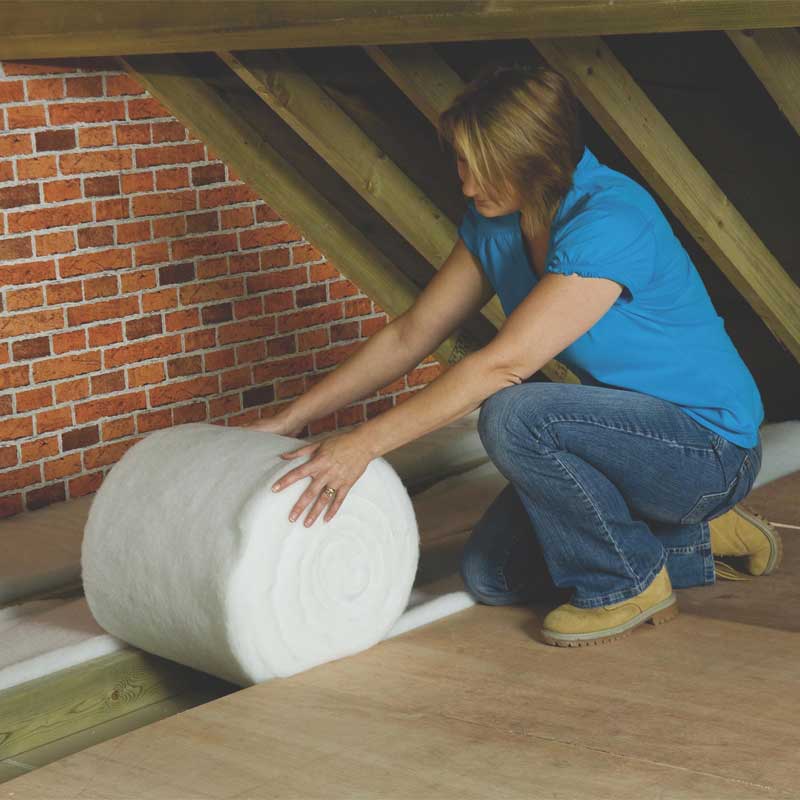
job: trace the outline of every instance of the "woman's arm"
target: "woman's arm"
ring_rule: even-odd
[[[547,273],[506,320],[498,335],[484,348],[467,356],[409,399],[358,427],[354,432],[373,458],[381,455],[472,412],[488,397],[505,387],[521,383],[588,330],[608,311],[622,291],[622,285],[609,279]]]
[[[418,297],[410,309],[372,336],[355,352],[282,412],[287,428],[298,430],[308,423],[370,395],[376,390],[404,375],[438,347],[441,342],[489,300],[494,292],[479,266],[459,238],[445,262]]]

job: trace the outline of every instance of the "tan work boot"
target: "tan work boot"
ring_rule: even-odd
[[[781,563],[783,550],[780,534],[767,520],[755,512],[746,508],[742,504],[738,504],[726,513],[709,521],[713,556],[734,556],[742,558],[744,567],[750,575],[767,575],[775,571]],[[724,562],[715,560],[715,572],[717,576],[726,579],[747,579],[744,575]]]
[[[568,603],[558,607],[545,616],[542,625],[542,636],[546,643],[559,646],[579,646],[604,643],[626,637],[633,628],[645,622],[649,622],[654,625],[669,621],[678,615],[679,609],[665,564],[651,584],[641,593],[631,598],[610,605],[593,608],[580,608]]]

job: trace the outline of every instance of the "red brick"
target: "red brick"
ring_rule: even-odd
[[[42,209],[18,212],[8,212],[7,217],[7,228],[10,233],[23,232],[34,230],[40,230],[54,227],[63,227],[92,221],[92,208],[91,203],[76,203],[68,205],[64,205]]]
[[[45,481],[52,481],[82,472],[82,461],[80,452],[58,458],[44,463],[44,477]]]
[[[187,130],[181,123],[177,121],[159,122],[152,123],[152,138],[154,143],[165,142],[175,142],[184,141],[187,137]]]
[[[136,149],[136,167],[140,168],[170,164],[185,164],[205,160],[205,149],[201,142],[185,144],[157,146]]]
[[[64,328],[62,308],[38,311],[0,316],[0,338],[8,338]]]
[[[235,319],[242,319],[254,316],[261,316],[264,311],[264,305],[262,296],[234,302],[233,307]]]
[[[117,124],[117,141],[119,145],[130,144],[149,144],[151,141],[151,127],[150,123],[135,123],[131,124]]]
[[[154,187],[154,176],[152,171],[142,171],[144,172],[130,173],[121,175],[121,185],[122,193],[127,194],[133,194],[153,191]]]
[[[17,174],[19,180],[33,180],[38,179],[51,178],[57,175],[57,164],[55,156],[51,155],[17,160]]]
[[[202,372],[202,358],[199,354],[192,356],[185,356],[167,360],[167,372],[170,379],[192,375],[196,375]]]
[[[60,281],[46,286],[46,299],[48,305],[56,305],[71,302],[76,302],[83,299],[83,288],[80,280],[74,281]]]
[[[147,293],[142,295],[142,312],[150,312],[176,308],[178,304],[178,294],[176,290],[172,288],[168,288],[159,291]]]
[[[106,147],[114,145],[114,130],[112,126],[106,125],[94,125],[94,126],[79,129],[79,146],[82,148],[89,148]]]
[[[151,225],[150,221],[143,220],[134,222],[118,224],[116,229],[117,233],[117,240],[118,244],[125,244],[143,241],[150,239],[151,233]]]
[[[78,236],[78,245],[81,249],[106,246],[114,244],[114,229],[112,225],[95,225],[78,228],[77,232]]]
[[[311,331],[303,332],[298,334],[298,350],[305,351],[320,347],[329,344],[329,328],[320,328]]]
[[[45,386],[27,391],[18,391],[16,394],[16,409],[17,413],[22,413],[53,405],[53,386]]]
[[[70,406],[63,407],[42,412],[36,415],[36,424],[37,434],[73,427],[72,415],[72,410]]]
[[[169,407],[160,411],[151,413],[144,413],[137,415],[137,426],[140,433],[145,433],[153,430],[166,428],[172,426],[172,409]]]
[[[126,389],[125,380],[125,371],[121,369],[114,371],[101,373],[90,377],[91,396],[96,397],[100,395],[123,391]]]
[[[101,469],[100,471],[81,475],[73,479],[68,482],[70,497],[75,498],[96,493],[103,481],[103,473]]]
[[[148,384],[161,383],[165,378],[165,373],[164,364],[160,362],[130,368],[127,372],[128,378],[128,385],[132,388]]]
[[[133,216],[146,216],[195,210],[196,206],[195,194],[194,190],[189,190],[166,193],[139,195],[133,197]]]
[[[10,182],[14,180],[14,171],[11,159],[8,159],[0,161],[0,182]]]
[[[151,97],[128,101],[128,106],[129,118],[134,119],[156,118],[163,117],[172,117],[171,112],[156,99]]]
[[[197,280],[204,280],[223,275],[227,275],[229,271],[229,262],[227,256],[195,259],[197,276]]]
[[[93,469],[115,463],[121,459],[125,452],[141,439],[130,439],[90,449],[84,452],[84,461],[86,469]]]
[[[253,201],[253,193],[244,185],[239,185],[233,186],[227,185],[222,187],[203,190],[199,190],[199,208],[216,208],[225,205],[230,205]]]
[[[95,302],[67,308],[68,325],[73,326],[81,325],[91,322],[110,319],[118,319],[139,313],[139,302],[138,297],[126,296],[105,301]]]
[[[345,317],[361,316],[372,313],[372,305],[369,298],[356,298],[356,299],[345,301],[344,306],[344,313]]]
[[[133,340],[163,333],[163,324],[162,317],[158,314],[154,315],[148,316],[126,321],[125,328],[126,339]]]
[[[33,433],[32,417],[16,415],[7,419],[0,419],[0,441],[22,438],[31,436]],[[5,489],[0,489],[1,492]]]
[[[229,258],[230,270],[231,274],[243,272],[257,272],[260,268],[260,262],[258,253],[254,252],[246,253],[231,254]]]
[[[12,343],[14,360],[19,361],[47,356],[51,355],[50,342],[49,337],[43,335],[42,337],[28,338]]]
[[[0,268],[0,285],[8,285],[34,283],[47,280],[56,279],[55,262],[51,260],[46,261],[34,261],[11,265],[7,263]]]
[[[147,400],[145,391],[137,391],[124,394],[116,394],[108,397],[76,404],[75,409],[76,424],[82,424],[106,417],[118,416],[142,409],[147,407]]]
[[[29,80],[27,84],[28,100],[62,100],[65,96],[64,78],[43,78]]]
[[[71,355],[61,355],[55,358],[41,360],[33,364],[34,380],[37,383],[65,378],[100,370],[102,366],[100,349]]]
[[[89,380],[85,377],[72,380],[63,381],[55,385],[56,399],[56,403],[63,403],[85,398],[89,396]]]
[[[19,106],[6,106],[7,124],[8,129],[40,127],[47,125],[47,121],[44,104],[26,104]]]
[[[132,435],[136,432],[134,417],[120,418],[101,423],[102,435],[102,440],[106,442]]]
[[[120,273],[121,289],[122,294],[153,288],[157,285],[156,272],[154,269],[145,269],[129,272]]]
[[[388,319],[384,316],[361,320],[360,323],[361,337],[367,338],[376,333],[388,324]]]
[[[195,166],[191,168],[191,180],[193,185],[198,186],[224,182],[225,180],[225,168],[223,164],[213,164],[207,165]]]
[[[32,257],[32,248],[31,235],[26,236],[10,237],[0,237],[0,262]]]
[[[309,266],[310,272],[310,281],[315,282],[324,281],[333,278],[333,279],[340,278],[341,274],[339,272],[333,265],[328,262],[324,262],[317,264],[312,264]]]
[[[278,318],[278,331],[282,333],[288,331],[328,323],[336,319],[341,319],[343,314],[342,303],[334,303],[329,305],[320,307],[305,309],[296,313],[283,315]]]
[[[145,94],[145,88],[135,79],[127,73],[116,75],[106,75],[106,96],[132,95],[140,95]]]
[[[296,308],[295,300],[292,291],[287,291],[281,292],[273,291],[264,297],[264,305],[266,313],[276,313]]]
[[[108,369],[130,364],[135,362],[153,359],[181,352],[181,335],[163,337],[105,350],[104,355],[104,367]]]
[[[174,216],[165,216],[151,220],[153,232],[153,238],[157,239],[162,238],[174,238],[185,235],[187,224],[187,215],[183,214],[178,214]]]
[[[172,169],[161,169],[156,172],[156,186],[158,190],[165,190],[183,188],[189,186],[189,175],[188,168],[183,167]]]
[[[17,465],[19,462],[16,446],[6,446],[4,447],[0,446],[0,469],[6,469]],[[0,476],[0,481],[2,481],[2,476]],[[0,516],[2,516],[1,511]]]
[[[132,265],[131,248],[116,248],[70,256],[66,256],[59,259],[59,273],[62,278],[95,273],[117,269],[123,269]]]
[[[77,330],[54,334],[52,338],[52,343],[53,353],[56,354],[73,351],[86,350],[86,332],[83,328]]]
[[[24,86],[23,81],[0,81],[0,104],[4,104],[16,102],[23,102],[25,98]],[[29,98],[35,99],[31,93],[32,84],[36,82],[29,81]]]
[[[239,237],[240,245],[242,249],[247,249],[257,247],[267,247],[279,244],[284,244],[291,240],[287,237],[293,236],[291,226],[284,224],[280,224],[267,227],[255,228],[240,232]]]
[[[306,243],[292,246],[292,263],[297,264],[318,261],[324,258],[323,254],[314,246]]]
[[[32,146],[32,137],[30,133],[12,133],[12,134],[0,136],[0,157],[32,154],[33,151]]]
[[[66,85],[66,92],[68,97],[103,97],[103,83],[102,76],[81,76],[79,77],[69,77],[65,79]]]
[[[36,152],[52,151],[59,151],[73,149],[76,147],[76,133],[74,129],[70,128],[63,129],[51,129],[35,132]]]
[[[26,386],[30,384],[30,369],[28,364],[23,365],[0,368],[0,386],[7,388]]]
[[[75,244],[74,231],[60,231],[35,237],[36,245],[36,253],[38,257],[68,252],[75,250]]]
[[[120,194],[120,175],[106,175],[98,177],[88,177],[84,179],[84,194],[87,198],[92,197],[105,197]]]
[[[186,215],[185,219],[186,223],[186,231],[189,233],[200,233],[207,232],[219,229],[219,212],[215,210]]]
[[[47,203],[57,203],[82,198],[81,179],[68,179],[66,180],[59,180],[49,181],[43,184],[44,192],[44,201]]]
[[[102,324],[93,326],[88,329],[89,347],[100,347],[121,342],[123,338],[122,327],[122,322],[114,322],[109,324]]]
[[[132,157],[131,150],[125,149],[102,150],[63,154],[59,156],[60,167],[62,174],[90,173],[111,171],[116,172],[131,169],[132,165]]]
[[[23,500],[21,494],[16,494],[0,497],[0,517],[10,517],[20,513],[24,510]],[[2,486],[2,475],[0,475],[0,486]]]
[[[103,122],[115,120],[125,120],[125,101],[103,100],[101,101],[50,104],[49,111],[51,125],[71,125],[77,122]]]
[[[165,315],[165,327],[167,331],[182,330],[189,328],[197,327],[200,323],[199,312],[197,308],[186,309],[171,313]]]
[[[43,288],[40,286],[16,290],[7,289],[6,298],[6,309],[8,312],[40,307],[44,305]]]
[[[150,388],[149,393],[151,406],[158,406],[186,401],[196,397],[219,393],[219,380],[217,375],[212,376],[203,376],[188,380]]]
[[[237,228],[246,227],[252,225],[254,221],[253,209],[249,206],[221,210],[221,225],[223,229]]]
[[[180,300],[183,305],[192,304],[243,296],[244,292],[244,284],[240,277],[180,286]]]
[[[16,489],[21,489],[37,483],[41,482],[41,464],[35,464],[17,469],[4,472],[0,475],[0,491],[6,492]]]
[[[209,255],[237,251],[236,234],[216,234],[218,235],[199,236],[183,239],[173,243],[173,257],[177,260],[185,260],[200,255]]]
[[[116,275],[109,275],[91,279],[87,279],[83,282],[84,286],[84,296],[87,301],[100,297],[114,296],[119,292],[118,279]]]
[[[275,323],[273,317],[266,317],[260,319],[250,320],[222,325],[218,328],[218,340],[221,345],[228,344],[232,342],[243,341],[250,339],[256,339],[273,335],[275,331]]]
[[[259,383],[263,383],[279,377],[295,377],[300,373],[308,372],[314,369],[313,358],[311,355],[304,354],[280,360],[271,360],[266,363],[254,366],[254,382]]]
[[[216,335],[214,329],[204,330],[195,331],[184,333],[184,352],[190,352],[200,349],[205,349],[217,346]]]
[[[296,300],[297,307],[304,307],[321,303],[327,301],[327,297],[326,284],[316,285],[296,290],[295,294]]]
[[[130,217],[129,198],[116,198],[114,199],[96,201],[95,218],[98,222],[116,219],[124,219]]]
[[[352,354],[362,347],[363,342],[358,341],[341,345],[323,350],[316,351],[314,355],[315,357],[315,366],[318,370],[339,364]]]
[[[26,184],[18,184],[13,186],[0,188],[0,208],[8,209],[40,203],[40,195],[38,183],[28,183]]]
[[[177,425],[193,422],[205,421],[208,419],[207,406],[206,401],[191,403],[175,408],[173,411],[174,424]]]
[[[169,249],[168,242],[163,242],[150,243],[136,246],[134,249],[136,266],[142,266],[150,264],[161,263],[165,262],[169,260]]]

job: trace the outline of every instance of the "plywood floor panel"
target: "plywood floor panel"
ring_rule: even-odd
[[[112,798],[287,798],[348,798],[423,799],[520,798],[693,798],[795,798],[800,796],[800,639],[795,622],[800,571],[800,535],[784,534],[786,561],[775,576],[678,591],[682,614],[663,627],[642,626],[621,642],[590,648],[555,648],[542,643],[538,623],[551,606],[473,607],[433,624],[387,640],[366,651],[285,679],[273,680],[218,699],[81,751],[1,785],[0,796],[20,800]],[[755,491],[747,503],[765,502],[766,516],[800,526],[793,504],[800,491],[800,472]],[[424,555],[427,582],[454,580],[448,569],[459,551],[457,536]]]

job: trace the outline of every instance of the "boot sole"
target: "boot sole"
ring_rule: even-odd
[[[590,633],[565,634],[547,630],[543,628],[541,632],[544,641],[548,644],[564,647],[575,647],[601,644],[622,639],[630,635],[633,629],[646,622],[657,625],[670,621],[679,615],[676,595],[672,592],[669,597],[621,625]]]
[[[767,521],[756,516],[738,503],[734,508],[737,513],[764,533],[770,542],[771,552],[767,565],[763,572],[753,574],[763,575],[767,575],[775,571],[780,566],[783,556],[783,549],[781,536],[775,528]]]

